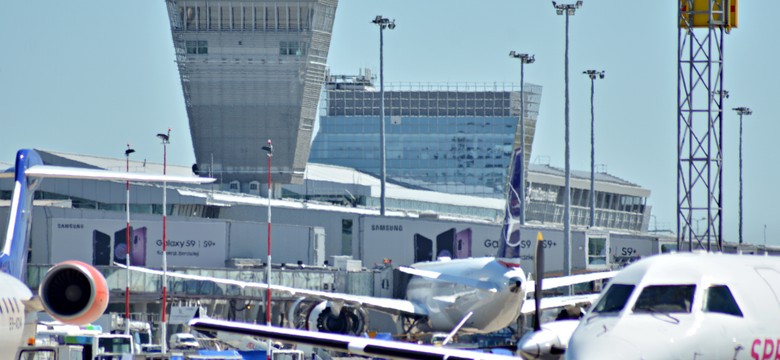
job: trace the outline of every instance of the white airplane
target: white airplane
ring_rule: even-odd
[[[79,261],[66,261],[52,266],[42,280],[36,297],[24,283],[27,261],[28,241],[32,216],[32,206],[33,194],[41,179],[46,177],[106,180],[125,180],[145,182],[208,183],[215,179],[116,172],[96,169],[70,168],[44,165],[38,153],[34,150],[24,149],[17,152],[14,170],[0,173],[0,178],[14,178],[14,188],[6,237],[0,253],[0,325],[0,360],[12,359],[17,348],[22,345],[27,335],[34,335],[35,324],[29,322],[28,314],[44,310],[61,323],[81,325],[91,323],[103,314],[108,304],[109,291],[105,279],[100,272],[90,265]]]
[[[780,359],[780,258],[716,253],[678,253],[650,257],[629,266],[616,275],[574,332],[568,344],[566,359],[640,359],[694,358],[699,359]]]
[[[534,292],[534,281],[528,280],[518,265],[490,257],[485,258],[449,259],[414,264],[409,267],[399,267],[400,271],[413,275],[408,284],[405,300],[352,295],[294,288],[277,285],[269,285],[272,290],[319,302],[315,307],[301,310],[298,306],[302,301],[297,301],[290,311],[291,314],[301,313],[308,314],[307,321],[296,323],[296,328],[322,332],[357,335],[366,331],[366,310],[373,310],[406,320],[411,320],[412,326],[404,331],[440,332],[489,333],[505,328],[515,321],[523,309],[529,313],[534,313],[535,306],[522,306],[528,294]],[[602,272],[546,279],[542,290],[550,289],[607,278],[614,276],[615,272]],[[192,280],[207,281],[222,284],[253,288],[267,289],[268,284],[170,272],[166,276]],[[160,270],[137,267],[129,267],[134,271],[162,275]],[[574,297],[573,303],[579,301],[579,297]]]

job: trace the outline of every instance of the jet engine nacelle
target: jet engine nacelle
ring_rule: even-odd
[[[106,310],[109,299],[109,292],[106,281],[103,275],[91,265],[78,261],[65,261],[50,268],[44,277],[39,288],[39,297],[44,308],[53,318],[65,324],[82,325],[90,323],[98,319]]]
[[[328,301],[317,303],[305,303],[300,299],[294,303],[290,312],[297,321],[291,321],[294,327],[311,331],[333,333],[337,334],[358,335],[365,332],[367,324],[367,315],[364,309],[344,305],[340,306]]]

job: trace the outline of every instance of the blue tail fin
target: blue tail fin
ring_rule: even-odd
[[[28,243],[32,214],[32,205],[33,193],[40,180],[28,178],[24,173],[29,167],[43,164],[40,156],[35,150],[23,149],[17,152],[15,163],[14,187],[7,231],[0,256],[0,270],[9,274],[23,281],[26,272]]]
[[[519,220],[520,206],[523,206],[525,199],[520,199],[518,189],[525,184],[520,184],[521,172],[524,171],[524,160],[521,155],[520,148],[514,150],[513,162],[510,167],[510,179],[507,191],[507,198],[504,223],[502,229],[500,242],[497,257],[506,258],[514,258],[520,256],[519,251]]]

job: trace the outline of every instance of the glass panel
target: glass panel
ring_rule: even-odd
[[[621,311],[624,307],[634,289],[634,285],[618,284],[612,284],[608,289],[604,297],[603,296],[593,310],[594,313],[602,313],[617,312]]]
[[[649,286],[643,289],[634,307],[634,312],[644,312],[681,313],[690,313],[695,289],[695,285],[660,285],[656,286]]]
[[[599,238],[593,237],[588,239],[588,265],[606,265],[607,256],[606,253],[606,245],[607,239],[599,237]]]
[[[703,310],[706,312],[714,312],[732,315],[742,317],[743,315],[738,305],[732,295],[728,287],[724,285],[717,285],[708,288],[705,297],[704,306]]]
[[[349,219],[342,219],[342,242],[341,255],[352,255],[352,235],[353,231],[352,228],[353,224],[353,220]]]

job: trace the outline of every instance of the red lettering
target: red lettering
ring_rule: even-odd
[[[772,359],[772,355],[774,354],[775,346],[774,339],[770,339],[766,338],[768,339],[764,339],[764,343],[763,356],[762,360],[768,360]]]
[[[751,357],[755,360],[761,360],[757,351],[756,352],[756,347],[761,345],[761,340],[759,339],[754,339],[754,340],[751,347]]]
[[[780,337],[777,341],[775,348],[775,355],[774,359],[776,360],[780,359]]]

